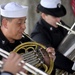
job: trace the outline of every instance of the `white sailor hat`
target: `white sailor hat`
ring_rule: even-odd
[[[38,3],[37,10],[45,13],[56,17],[61,17],[65,15],[66,14],[66,10],[64,6],[61,4],[61,0],[41,0],[40,3],[39,5]]]
[[[18,4],[19,3],[13,2],[9,2],[11,3],[1,5],[0,7],[1,13],[2,16],[12,18],[24,17],[27,16],[28,8],[27,6],[23,6]]]

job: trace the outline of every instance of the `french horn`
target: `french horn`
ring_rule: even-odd
[[[44,72],[40,70],[26,62],[23,61],[25,60],[21,60],[21,63],[25,64],[23,67],[24,69],[30,72],[35,75],[49,75]],[[6,51],[0,48],[0,55],[7,59],[10,54],[11,53],[9,53]],[[21,75],[19,74],[24,75],[29,75],[21,71],[15,75]],[[1,68],[4,62],[2,61],[0,61],[0,66]],[[18,65],[21,66],[20,62]]]
[[[28,34],[24,33],[24,35],[30,39],[32,41],[23,43],[22,43],[16,47],[13,51],[19,53],[23,56],[24,60],[22,61],[25,61],[29,64],[36,67],[37,68],[43,71],[49,75],[50,75],[53,69],[54,65],[53,60],[52,62],[52,58],[51,60],[47,52],[46,51],[46,47],[43,45],[34,41],[33,41],[34,40],[30,38]],[[23,53],[20,53],[20,50],[22,52],[23,50]],[[38,75],[39,75],[39,74],[38,73]]]

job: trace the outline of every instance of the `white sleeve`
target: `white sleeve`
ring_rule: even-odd
[[[2,72],[1,75],[13,75],[13,74],[5,72]]]

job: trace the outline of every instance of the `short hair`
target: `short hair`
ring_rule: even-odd
[[[9,21],[10,21],[14,18],[3,17],[5,16],[0,15],[0,21],[2,26],[2,21],[4,18]]]

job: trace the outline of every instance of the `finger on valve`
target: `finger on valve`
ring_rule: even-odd
[[[55,54],[55,49],[51,47],[49,47],[45,50],[48,52],[50,59],[51,57],[54,62],[56,57]]]
[[[14,52],[11,52],[3,66],[3,71],[11,72],[11,73],[15,75],[16,73],[20,71],[23,67],[22,64],[20,67],[19,64],[21,62],[22,58],[20,55]]]

